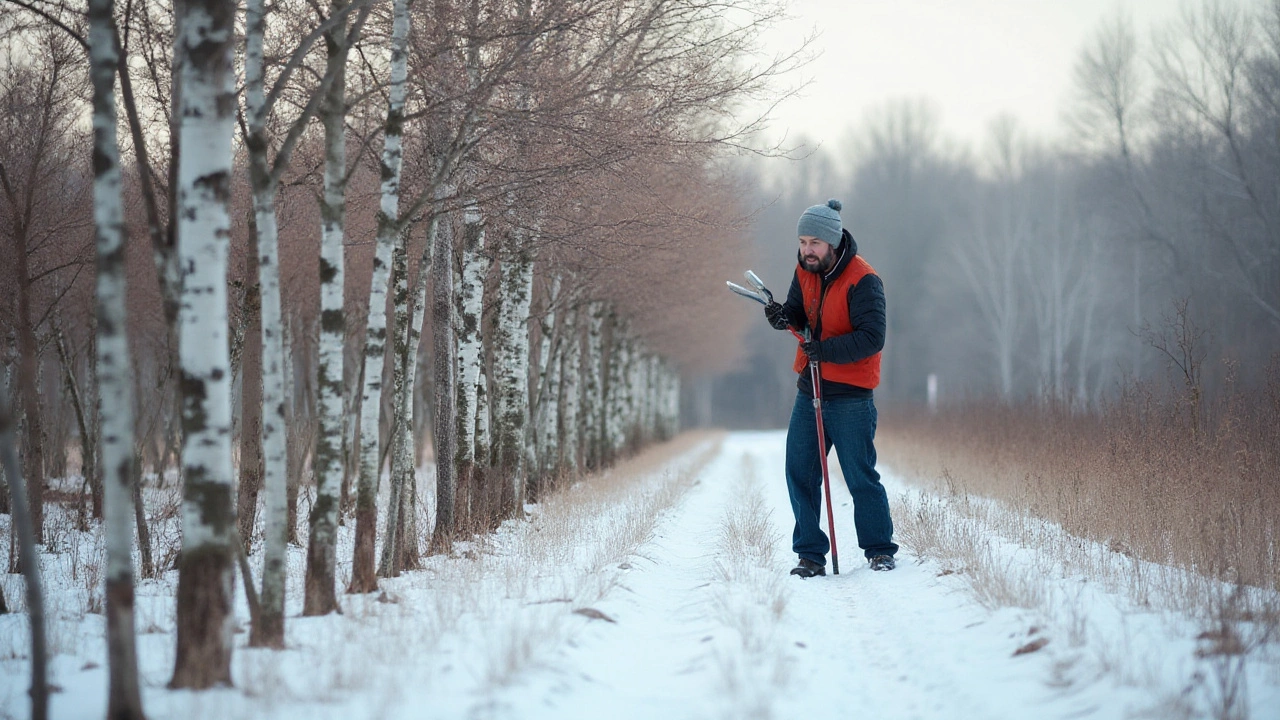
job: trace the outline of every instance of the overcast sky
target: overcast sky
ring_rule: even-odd
[[[990,119],[1006,111],[1016,115],[1028,131],[1048,139],[1062,131],[1061,115],[1070,91],[1072,69],[1080,49],[1101,21],[1124,9],[1133,19],[1143,47],[1152,27],[1177,18],[1181,0],[794,0],[789,4],[793,19],[766,37],[767,47],[775,50],[797,46],[807,31],[821,32],[813,48],[821,54],[799,73],[812,81],[801,97],[787,101],[773,113],[771,136],[806,134],[824,144],[838,143],[848,127],[859,125],[866,111],[898,98],[931,98],[938,108],[944,133],[971,146],[982,142]]]

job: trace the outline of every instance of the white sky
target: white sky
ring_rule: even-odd
[[[1143,48],[1153,27],[1178,17],[1180,0],[793,0],[789,5],[793,19],[764,38],[770,51],[796,47],[808,31],[820,32],[813,49],[822,54],[799,72],[812,81],[800,97],[787,101],[773,113],[770,136],[805,134],[822,143],[838,142],[849,127],[859,125],[867,111],[894,99],[928,97],[937,105],[944,134],[973,146],[982,141],[991,118],[1011,111],[1034,136],[1052,137],[1062,128],[1061,117],[1070,93],[1072,70],[1080,49],[1102,21],[1123,9],[1133,19]]]

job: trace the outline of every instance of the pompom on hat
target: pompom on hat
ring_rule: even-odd
[[[824,204],[811,206],[804,211],[798,222],[797,237],[807,236],[815,237],[834,246],[839,245],[842,235],[842,221],[839,213],[842,208],[842,204],[839,200],[831,199]]]

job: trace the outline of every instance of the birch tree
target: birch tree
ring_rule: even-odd
[[[483,358],[481,352],[481,324],[485,263],[483,256],[485,231],[478,206],[469,203],[463,214],[463,230],[454,306],[450,318],[455,326],[456,360],[455,442],[454,467],[456,487],[453,530],[456,537],[474,531],[479,516],[480,493],[476,485],[475,468],[478,461],[475,450],[477,389]]]
[[[251,644],[278,647],[283,646],[286,548],[288,539],[288,426],[286,416],[286,362],[283,315],[280,288],[280,262],[277,205],[280,181],[319,106],[338,76],[338,69],[331,64],[302,108],[287,126],[272,158],[268,119],[304,59],[319,38],[356,9],[360,10],[345,41],[349,44],[360,31],[371,8],[368,2],[352,2],[316,27],[298,43],[285,62],[273,84],[268,89],[265,43],[269,10],[263,0],[247,0],[246,11],[245,96],[247,118],[245,143],[248,151],[256,236],[263,358],[261,377],[263,472],[265,490],[265,540],[260,621],[252,629]],[[241,502],[242,513],[252,511],[254,506]]]
[[[580,470],[581,425],[579,415],[579,409],[581,405],[580,338],[580,313],[578,303],[567,308],[564,324],[562,359],[561,448],[557,469],[562,468],[574,474]]]
[[[408,54],[407,49],[410,20],[407,0],[394,0],[393,11],[388,98],[381,163],[381,184],[380,207],[377,219],[377,240],[372,276],[364,353],[365,365],[360,416],[360,450],[356,505],[356,528],[351,581],[347,591],[355,594],[376,590],[375,557],[376,545],[377,499],[382,457],[379,445],[379,422],[387,338],[386,305],[392,250],[401,230],[399,226],[399,206]]]
[[[183,397],[183,544],[180,556],[177,601],[177,650],[171,687],[200,689],[231,683],[233,554],[235,525],[232,486],[230,372],[228,350],[227,255],[230,226],[229,204],[235,105],[233,63],[235,4],[226,0],[190,0],[183,5],[176,52],[181,88],[177,198],[179,250],[183,284],[180,314],[180,350]]]
[[[596,300],[589,303],[587,311],[587,326],[585,342],[583,403],[582,411],[584,428],[584,452],[586,467],[592,469],[599,468],[603,463],[604,411],[604,386],[602,342],[605,318],[604,302]]]
[[[523,230],[509,219],[502,240],[495,328],[493,335],[494,398],[493,403],[494,446],[493,481],[500,482],[499,518],[513,517],[523,512],[525,475],[525,437],[528,421],[528,402],[529,336],[527,320],[531,304],[533,275],[532,253],[524,241]]]
[[[93,88],[94,170],[94,203],[97,240],[97,370],[99,389],[99,416],[104,479],[104,530],[107,552],[105,591],[109,679],[107,717],[124,719],[144,717],[139,690],[134,622],[134,590],[132,556],[133,484],[139,470],[134,466],[133,407],[125,290],[124,233],[119,146],[117,140],[117,117],[114,92],[117,55],[113,0],[90,0],[88,8],[90,55],[90,76]]]
[[[321,203],[320,298],[319,429],[314,465],[316,472],[316,499],[310,517],[310,534],[307,556],[303,615],[311,616],[328,614],[338,609],[335,586],[337,528],[341,486],[344,472],[342,453],[343,429],[343,353],[346,323],[343,306],[345,254],[344,250],[345,196],[348,175],[345,146],[346,94],[346,64],[350,46],[346,36],[346,22],[339,22],[326,33],[327,64],[325,73],[334,77],[325,95],[321,115],[324,132],[324,185]],[[332,0],[330,12],[337,15],[348,3],[342,0]]]

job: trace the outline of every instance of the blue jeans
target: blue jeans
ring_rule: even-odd
[[[839,398],[822,401],[826,452],[834,444],[842,471],[853,500],[855,525],[859,546],[867,558],[879,555],[893,556],[899,547],[892,542],[893,530],[887,495],[876,469],[876,452],[873,443],[878,415],[872,398]],[[817,443],[816,421],[812,398],[803,392],[798,392],[789,425],[786,450],[786,478],[795,521],[792,550],[800,557],[824,565],[829,546],[828,538],[819,526],[822,497],[822,475]]]

